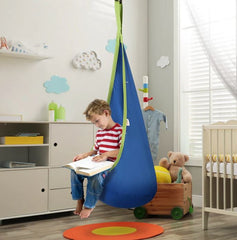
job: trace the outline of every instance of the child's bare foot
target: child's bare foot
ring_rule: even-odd
[[[84,199],[79,199],[81,200],[77,200],[77,204],[76,209],[73,213],[76,215],[80,215],[81,212],[83,207],[84,201]]]
[[[80,215],[81,219],[88,218],[93,210],[93,208],[85,208],[81,211]]]

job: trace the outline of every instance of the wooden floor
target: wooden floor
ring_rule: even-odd
[[[123,209],[119,209],[104,205],[99,205],[93,212],[89,219],[84,220],[80,220],[78,216],[75,216],[71,213],[58,214],[29,218],[25,218],[3,221],[0,227],[0,240],[57,240],[64,239],[62,235],[65,230],[76,226],[102,222],[125,221],[136,221],[156,224],[162,226],[165,232],[161,235],[149,239],[156,240],[158,239],[163,240],[173,239],[178,240],[184,240],[188,239],[197,240],[221,240],[225,239],[232,240],[237,239],[237,218],[223,215],[210,214],[209,219],[209,229],[205,231],[202,231],[201,208],[194,208],[194,213],[191,215],[186,215],[180,220],[174,220],[170,217],[158,216],[151,216],[145,219],[139,220],[134,217],[132,210]]]

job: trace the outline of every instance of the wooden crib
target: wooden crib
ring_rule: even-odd
[[[203,203],[202,214],[202,225],[203,229],[208,229],[208,217],[209,213],[216,213],[237,216],[237,121],[233,121],[225,122],[227,123],[219,122],[211,125],[203,126],[203,163],[202,186]]]

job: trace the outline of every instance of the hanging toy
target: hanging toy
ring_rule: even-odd
[[[148,76],[143,76],[143,89],[140,89],[138,90],[143,92],[143,106],[144,110],[148,105],[148,102],[154,98],[152,97],[149,98],[148,95]]]

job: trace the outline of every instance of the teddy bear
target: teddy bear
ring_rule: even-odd
[[[167,158],[162,158],[159,163],[159,165],[169,170],[171,177],[171,179],[172,183],[176,181],[181,170],[182,168],[182,177],[181,182],[186,183],[188,183],[192,181],[192,176],[190,172],[184,167],[185,161],[186,163],[189,159],[189,156],[184,154],[180,152],[175,152],[169,151],[168,154],[169,161]]]

